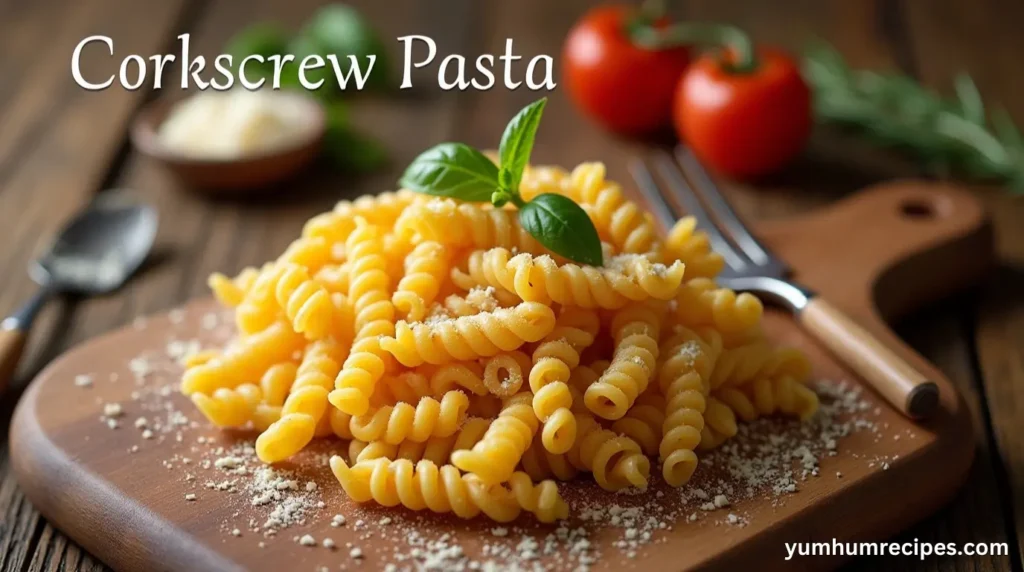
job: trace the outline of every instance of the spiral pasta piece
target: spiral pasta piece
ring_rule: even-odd
[[[215,425],[221,427],[243,427],[252,420],[254,413],[262,398],[262,393],[257,385],[249,384],[243,384],[234,389],[222,388],[217,389],[210,395],[199,393],[193,393],[190,397],[192,401],[208,420]]]
[[[356,439],[351,442],[349,458],[352,463],[382,457],[394,460],[403,459],[415,462],[422,460],[428,460],[439,466],[450,462],[450,456],[453,451],[470,449],[481,440],[492,420],[476,417],[468,417],[459,429],[450,436],[435,436],[421,442],[407,440],[396,445],[380,440],[369,443]]]
[[[491,312],[497,309],[513,307],[522,301],[515,294],[490,287],[473,287],[464,295],[448,295],[441,302],[437,302],[432,306],[426,321],[432,321],[469,316],[485,312]]]
[[[534,393],[533,408],[540,421],[544,424],[542,435],[545,448],[552,453],[566,453],[576,439],[576,422],[572,412],[574,398],[568,384],[572,370],[580,364],[580,352],[593,343],[600,326],[598,317],[594,313],[576,308],[566,308],[557,319],[555,328],[539,343],[532,356],[533,366],[529,374],[530,389]]]
[[[340,439],[351,441],[355,437],[351,434],[350,427],[350,423],[352,416],[332,407],[328,411],[325,415],[328,419],[328,424],[333,434]]]
[[[347,262],[340,264],[336,264],[327,265],[319,269],[313,276],[313,280],[329,292],[333,294],[338,293],[347,295],[350,287],[351,263]]]
[[[439,364],[493,356],[499,353],[516,350],[525,343],[539,340],[554,328],[555,317],[551,307],[533,302],[524,302],[513,308],[500,308],[494,311],[431,323],[409,324],[401,321],[396,325],[394,337],[386,336],[381,339],[379,346],[407,367],[414,367],[424,363]]]
[[[731,408],[737,417],[744,421],[749,422],[761,417],[778,413],[806,420],[812,417],[818,410],[819,402],[817,394],[811,389],[786,374],[774,379],[761,378],[749,384],[737,388],[725,386],[715,393],[716,397]]]
[[[296,265],[301,267],[309,273],[314,273],[327,264],[332,260],[332,254],[331,247],[325,239],[318,237],[302,237],[292,242],[282,255],[278,258],[278,262],[283,265]]]
[[[305,268],[296,264],[289,263],[280,267],[275,287],[275,297],[291,323],[296,332],[304,334],[311,341],[320,339],[328,335],[331,329],[334,307],[329,294],[325,289],[313,281]]]
[[[492,208],[470,203],[459,203],[451,199],[435,198],[423,203],[414,204],[407,208],[395,224],[395,231],[400,236],[418,235],[422,240],[436,242],[456,248],[471,247],[477,249],[498,246],[525,252],[542,253],[546,250],[526,231],[520,227],[516,211]]]
[[[524,382],[525,377],[531,372],[531,358],[521,351],[516,351],[505,354],[500,354],[484,360],[484,368],[482,380],[487,392],[500,398],[506,398],[518,393]]]
[[[464,471],[472,473],[488,484],[495,484],[508,480],[539,429],[539,422],[532,408],[532,394],[525,392],[509,398],[498,416],[491,424],[484,436],[471,450],[453,452],[452,463]]]
[[[293,332],[290,325],[284,322],[277,322],[266,329],[243,339],[239,344],[226,351],[220,356],[198,366],[188,369],[183,376],[181,390],[183,394],[203,393],[209,395],[219,388],[233,389],[239,385],[257,379],[274,364],[289,360],[294,353],[302,348],[303,338]]]
[[[487,395],[488,390],[484,381],[484,367],[474,361],[448,363],[440,366],[427,365],[421,366],[420,370],[432,371],[429,378],[429,384],[432,395],[442,395],[449,391],[460,388],[473,395]]]
[[[263,375],[260,380],[260,388],[262,392],[262,398],[265,403],[272,406],[282,406],[295,382],[298,371],[298,365],[293,362],[283,362],[271,366]]]
[[[721,340],[715,331],[708,332],[709,342],[692,330],[677,325],[674,334],[663,343],[658,382],[662,393],[665,397],[663,435],[658,450],[662,463],[663,478],[672,486],[680,486],[688,481],[697,467],[698,459],[695,451],[701,443],[705,424],[704,415],[707,408],[708,378],[713,370],[716,357],[721,352]]]
[[[247,266],[236,278],[230,278],[220,273],[212,273],[208,279],[208,285],[219,303],[227,307],[235,308],[240,305],[259,275],[259,270]]]
[[[376,441],[368,443],[354,438],[349,444],[348,451],[349,462],[353,464],[363,461],[368,461],[381,458],[392,460],[397,459],[398,446],[393,444],[382,441]]]
[[[264,431],[275,422],[280,419],[282,406],[273,406],[262,402],[257,404],[252,414],[252,425],[255,430],[259,432]]]
[[[262,461],[269,463],[279,462],[297,453],[311,441],[328,407],[327,398],[339,370],[343,352],[342,348],[329,337],[310,345],[296,373],[296,379],[282,407],[280,418],[258,436],[255,445],[257,454]]]
[[[381,254],[381,244],[376,229],[357,216],[356,227],[348,237],[346,247],[351,263],[349,293],[348,299],[352,302],[355,315],[355,339],[351,351],[335,381],[335,389],[329,393],[330,404],[351,415],[362,415],[368,410],[375,385],[384,374],[391,360],[389,354],[381,346],[382,337],[392,335],[394,331],[394,307],[388,294],[390,279],[386,271],[386,262]]]
[[[627,412],[625,416],[612,423],[610,427],[614,432],[632,439],[640,446],[644,454],[650,457],[654,457],[658,454],[663,436],[663,426],[665,419],[666,400],[657,390],[656,386],[652,384],[647,391],[640,395],[634,405]]]
[[[405,259],[405,273],[392,297],[392,301],[396,309],[410,321],[422,321],[426,316],[428,307],[436,298],[448,271],[448,254],[443,245],[437,242],[427,241],[417,245]]]
[[[254,334],[262,331],[278,321],[281,314],[281,309],[275,298],[275,292],[279,271],[274,265],[267,263],[259,272],[246,292],[243,298],[236,308],[235,315],[236,327],[243,336]]]
[[[223,354],[220,350],[208,349],[188,354],[179,359],[181,364],[185,369],[196,367],[207,363],[217,358]]]
[[[655,372],[659,353],[658,341],[660,329],[660,319],[656,307],[641,304],[632,306],[617,313],[612,321],[612,332],[616,340],[616,347],[610,367],[584,393],[585,404],[593,413],[605,419],[614,420],[622,418],[638,397],[645,390]]]
[[[356,463],[350,469],[341,457],[335,456],[330,461],[332,470],[348,496],[355,502],[367,502],[371,500],[388,507],[401,505],[415,511],[426,509],[436,513],[453,513],[460,518],[469,519],[483,513],[497,522],[511,522],[524,510],[531,512],[542,522],[552,522],[568,515],[568,507],[557,491],[557,486],[552,482],[534,485],[527,475],[521,473],[510,476],[508,487],[487,485],[478,481],[473,475],[464,475],[453,465],[438,466],[426,460],[416,463],[403,459],[392,461],[382,458]]]
[[[713,395],[707,399],[704,415],[705,425],[701,433],[700,449],[707,450],[716,448],[729,439],[736,435],[738,428],[735,412],[724,402]]]
[[[399,402],[410,403],[418,403],[421,398],[432,396],[441,396],[444,392],[435,393],[431,388],[429,377],[423,371],[411,370],[393,374],[386,374],[377,382],[370,400],[372,407],[379,407]]]
[[[748,331],[759,326],[763,313],[763,305],[757,297],[747,293],[736,294],[732,289],[718,287],[712,280],[705,278],[696,278],[686,282],[679,290],[676,307],[676,316],[681,324],[692,327],[710,325],[726,335]]]
[[[440,401],[427,397],[422,398],[415,407],[407,403],[398,403],[393,406],[385,406],[361,416],[354,416],[350,423],[350,431],[356,439],[368,442],[379,440],[396,445],[404,441],[424,442],[431,437],[446,437],[454,434],[464,420],[469,404],[468,397],[460,391],[450,391],[443,396]]]
[[[686,265],[688,278],[714,278],[724,269],[724,258],[718,253],[713,251],[707,234],[696,230],[697,222],[691,215],[678,220],[669,231],[663,245],[664,250],[663,257],[669,260],[680,260]]]
[[[610,365],[610,361],[606,360],[598,360],[586,365],[581,364],[571,372],[568,384],[573,397],[573,412],[590,412],[584,402],[584,395],[587,389],[598,380]]]
[[[570,466],[577,471],[588,471],[592,473],[596,482],[605,490],[616,491],[631,487],[642,489],[647,487],[650,470],[650,461],[643,453],[638,443],[632,439],[604,428],[589,412],[575,413],[577,424],[577,439],[569,451],[563,454],[555,454],[543,449],[543,445],[534,443],[523,456],[521,461],[523,468],[532,478],[537,479],[553,476],[561,480],[572,478],[573,473]]]
[[[811,369],[810,363],[804,353],[797,349],[789,347],[773,348],[763,339],[742,346],[724,349],[718,358],[710,379],[710,389],[715,390],[724,386],[741,386],[758,379],[766,378],[770,379],[787,376],[801,382],[809,377]]]
[[[396,221],[406,207],[413,203],[427,200],[422,196],[405,189],[393,192],[384,192],[377,195],[362,196],[352,201],[340,201],[332,211],[315,216],[306,223],[302,232],[303,237],[322,238],[332,245],[345,243],[349,236],[356,229],[356,218],[360,217],[372,224],[387,228],[393,227]]]
[[[513,292],[524,300],[549,304],[554,302],[568,306],[615,309],[623,307],[628,303],[652,298],[667,300],[676,296],[682,282],[684,266],[678,261],[668,266],[652,262],[645,257],[632,255],[614,257],[608,260],[605,267],[582,266],[570,263],[560,265],[548,255],[534,256],[528,253],[521,253],[514,256],[505,248],[496,248],[485,251],[474,251],[468,258],[466,271],[453,270],[452,279],[457,286],[468,289],[480,285],[487,285]]]
[[[569,481],[577,477],[580,471],[569,459],[568,455],[564,453],[552,453],[544,446],[542,438],[538,436],[524,454],[520,462],[520,469],[533,479],[537,481],[549,478],[554,478],[561,481]]]

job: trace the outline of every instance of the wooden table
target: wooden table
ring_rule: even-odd
[[[176,35],[191,31],[193,48],[208,56],[218,54],[226,38],[251,20],[272,19],[296,28],[315,7],[316,0],[263,1],[137,0],[0,0],[0,240],[0,314],[15,308],[35,288],[23,271],[28,261],[62,223],[98,193],[125,192],[158,206],[163,219],[153,263],[123,291],[100,300],[67,299],[51,304],[37,328],[20,379],[25,381],[66,348],[145,314],[161,311],[205,293],[205,276],[213,270],[234,271],[276,255],[297,234],[304,220],[341,199],[393,187],[401,168],[422,149],[441,140],[462,140],[480,146],[495,146],[504,123],[516,110],[539,95],[524,89],[441,93],[436,87],[436,65],[415,76],[416,88],[389,98],[359,97],[353,104],[353,118],[386,144],[393,162],[389,169],[371,176],[351,177],[321,168],[281,187],[270,199],[214,202],[189,193],[131,149],[126,137],[129,121],[140,104],[163,93],[119,89],[88,93],[75,85],[68,68],[74,46],[89,34],[112,36],[118,60],[99,58],[87,62],[89,72],[106,78],[125,54],[177,53]],[[957,382],[975,416],[979,452],[968,484],[952,504],[901,536],[904,540],[1010,543],[1010,557],[862,559],[849,567],[927,570],[1021,570],[1024,533],[1024,425],[1015,419],[1024,402],[1024,201],[992,187],[976,189],[994,214],[1001,264],[987,284],[908,319],[899,332]],[[1024,80],[1017,71],[1024,48],[1024,5],[988,0],[792,2],[687,2],[678,8],[689,18],[735,22],[762,40],[795,48],[816,37],[831,41],[857,66],[896,67],[939,89],[947,89],[956,71],[970,71],[988,101],[1006,105],[1019,122],[1024,122]],[[364,0],[356,3],[380,28],[397,60],[400,46],[393,38],[412,33],[435,37],[441,54],[501,53],[509,36],[521,55],[558,54],[565,31],[589,1]],[[916,174],[911,166],[822,136],[798,165],[757,187],[730,184],[731,197],[747,217],[779,217],[813,208],[879,179]],[[7,571],[105,568],[41,518],[21,494],[10,470],[4,429],[0,451],[0,569]],[[594,158],[606,161],[613,176],[625,180],[624,160],[638,145],[616,140],[580,119],[560,91],[554,91],[534,154],[537,161],[570,164]],[[0,407],[5,428],[17,395],[8,396]]]

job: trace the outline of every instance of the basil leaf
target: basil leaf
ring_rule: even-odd
[[[522,109],[508,124],[501,139],[499,150],[499,156],[501,168],[508,171],[511,179],[510,190],[514,193],[518,194],[518,186],[530,156],[539,124],[547,99],[543,98]]]
[[[482,153],[462,143],[442,143],[420,154],[409,166],[400,180],[400,186],[417,192],[459,199],[470,202],[490,202],[492,193],[499,187],[497,166]]]
[[[596,229],[585,211],[569,198],[558,194],[546,193],[537,196],[518,211],[520,224],[543,245],[550,250],[573,261],[594,266],[603,266],[602,248]]]

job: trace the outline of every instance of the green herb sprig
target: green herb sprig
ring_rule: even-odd
[[[542,98],[522,109],[507,125],[499,146],[499,166],[479,151],[463,143],[442,143],[422,153],[409,166],[399,182],[403,187],[417,192],[472,202],[489,202],[499,209],[510,202],[517,207],[520,224],[544,246],[553,252],[576,262],[597,266],[603,265],[601,242],[595,227],[585,211],[568,197],[551,193],[540,194],[529,201],[524,200],[519,191],[519,185],[531,153],[546,100]]]
[[[907,76],[851,69],[836,50],[825,44],[806,51],[803,62],[804,76],[814,91],[816,116],[821,121],[855,129],[878,144],[901,148],[922,160],[928,170],[938,175],[957,173],[980,179],[1006,181],[1017,192],[1024,191],[1024,138],[1003,108],[987,112],[974,82],[965,74],[956,79],[953,97],[946,97],[929,90]]]

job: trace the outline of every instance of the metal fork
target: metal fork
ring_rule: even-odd
[[[655,177],[655,171],[669,193],[678,198],[684,210],[697,221],[697,227],[708,235],[712,248],[723,256],[726,265],[718,279],[720,285],[740,292],[749,292],[788,309],[802,326],[823,343],[838,357],[863,377],[894,406],[911,418],[922,419],[932,415],[939,402],[938,386],[837,308],[808,289],[789,279],[790,269],[755,237],[740,220],[706,170],[689,150],[680,145],[673,156],[666,152],[657,152],[649,160],[633,159],[630,169],[639,189],[660,221],[669,229],[677,221],[674,209]],[[653,173],[647,163],[653,164]]]

